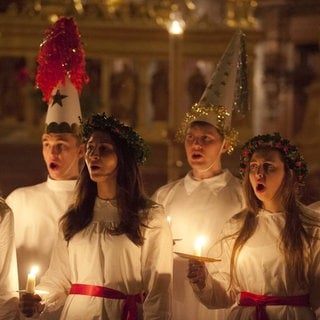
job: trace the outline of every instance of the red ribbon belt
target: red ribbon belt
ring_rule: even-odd
[[[143,303],[144,299],[143,294],[127,295],[117,290],[106,287],[93,285],[81,284],[72,284],[69,294],[78,294],[105,298],[112,299],[120,299],[124,300],[123,310],[122,311],[121,320],[138,320],[138,314],[137,303]]]
[[[309,298],[309,294],[297,296],[272,296],[260,295],[247,292],[241,292],[240,297],[239,306],[256,306],[255,315],[255,320],[268,320],[268,316],[266,312],[265,305],[281,305],[298,306],[302,306],[309,307],[310,305]]]

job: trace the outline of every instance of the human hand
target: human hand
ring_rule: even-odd
[[[204,288],[206,280],[208,273],[204,262],[192,259],[189,259],[187,276],[192,284],[196,284],[197,286],[200,290]]]
[[[29,293],[25,293],[20,296],[19,308],[22,313],[27,317],[31,317],[35,314],[40,313],[44,310],[44,305],[40,303],[41,299],[40,295]]]

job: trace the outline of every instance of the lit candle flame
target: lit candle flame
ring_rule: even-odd
[[[32,266],[30,272],[30,273],[37,274],[39,270],[39,267],[37,266]]]
[[[29,274],[28,272],[28,274],[26,286],[26,292],[28,293],[32,293],[32,295],[35,291],[36,278],[36,274],[39,270],[39,267],[37,266],[32,266],[32,267]]]
[[[195,255],[197,256],[201,256],[202,252],[202,249],[204,245],[206,242],[206,238],[204,236],[200,236],[196,239],[194,248],[195,250]]]
[[[166,218],[168,222],[168,223],[171,227],[171,220],[172,220],[170,215],[169,214]]]

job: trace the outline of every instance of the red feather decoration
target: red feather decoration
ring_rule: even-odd
[[[45,40],[41,43],[39,53],[37,59],[38,65],[36,79],[36,86],[40,88],[43,94],[43,100],[49,102],[53,89],[57,86],[59,82],[65,83],[66,76],[67,76],[80,94],[84,83],[88,83],[89,79],[85,70],[85,57],[84,50],[81,44],[79,31],[77,26],[72,18],[61,17],[53,26],[45,31]]]

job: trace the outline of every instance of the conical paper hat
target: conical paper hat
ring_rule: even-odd
[[[230,142],[230,148],[229,152],[231,152],[237,143],[238,136],[238,132],[231,127],[232,114],[233,110],[243,113],[247,112],[247,96],[248,92],[247,79],[247,70],[246,55],[244,35],[242,31],[238,30],[233,36],[227,47],[198,103],[196,103],[186,115],[182,123],[181,127],[177,133],[177,137],[180,141],[184,138],[186,131],[192,122],[197,121],[202,121],[207,122],[216,127]]]
[[[71,82],[67,76],[64,83],[60,82],[54,90],[53,89],[52,95],[49,101],[47,114],[45,123],[46,125],[46,133],[55,132],[63,132],[78,133],[80,121],[82,117],[79,98],[78,92],[75,87]]]
[[[81,45],[78,29],[72,18],[60,17],[55,24],[45,32],[45,39],[41,45],[39,54],[37,59],[38,63],[38,68],[36,78],[36,84],[41,90],[43,94],[43,100],[48,103],[48,107],[45,125],[45,133],[61,133],[65,132],[79,134],[81,111],[79,97],[79,93],[81,93],[83,83],[88,83],[88,78],[85,71],[85,64],[84,51]]]

